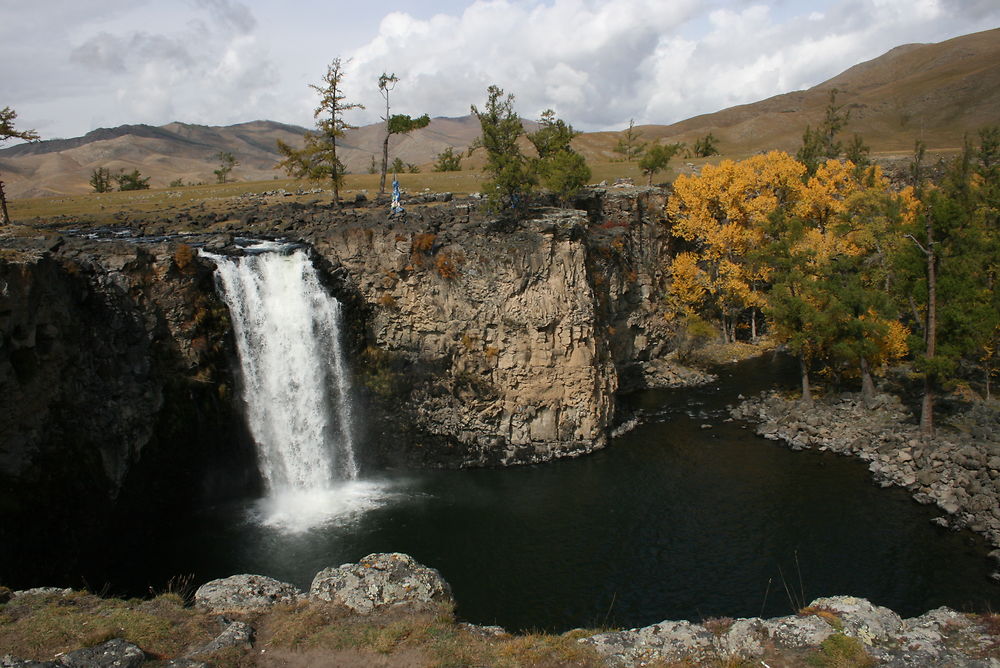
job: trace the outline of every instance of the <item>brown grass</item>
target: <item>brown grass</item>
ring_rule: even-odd
[[[836,611],[824,606],[808,606],[799,610],[797,614],[800,616],[816,616],[824,620],[832,627],[840,632],[844,627],[843,622]]]
[[[576,641],[590,633],[578,631],[560,636],[543,634],[491,637],[481,635],[455,624],[449,610],[442,609],[438,614],[407,615],[389,614],[367,617],[352,616],[328,604],[310,602],[276,609],[263,620],[258,636],[258,651],[265,655],[279,651],[285,657],[292,653],[318,660],[319,652],[343,652],[349,650],[359,666],[365,656],[376,666],[378,657],[401,658],[401,662],[390,661],[382,665],[457,666],[602,666],[596,652]],[[339,655],[343,665],[353,665],[345,655]]]
[[[202,614],[184,607],[182,598],[175,594],[165,594],[148,601],[107,599],[83,592],[76,592],[66,596],[54,595],[20,596],[0,607],[0,648],[20,658],[42,661],[51,659],[55,654],[96,645],[116,637],[123,638],[137,645],[150,655],[158,657],[178,656],[192,643],[196,646],[209,642],[219,631],[217,622]]]

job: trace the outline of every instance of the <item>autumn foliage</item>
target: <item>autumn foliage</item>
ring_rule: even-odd
[[[893,242],[891,232],[913,208],[908,194],[893,194],[877,166],[860,172],[852,162],[828,159],[810,175],[805,165],[783,152],[774,151],[739,161],[725,160],[717,165],[706,165],[700,175],[678,176],[667,212],[673,235],[683,240],[683,250],[676,254],[669,268],[671,283],[667,300],[669,308],[687,317],[703,315],[719,323],[723,341],[735,341],[740,327],[749,323],[753,337],[766,321],[769,332],[799,357],[803,372],[803,398],[810,401],[809,374],[816,366],[857,369],[869,389],[872,373],[906,354],[907,328],[896,319],[896,306],[884,297]]]
[[[983,130],[978,151],[968,145],[939,186],[922,183],[919,153],[912,168],[912,186],[894,190],[878,166],[833,158],[806,164],[781,151],[705,166],[700,174],[678,176],[667,212],[668,223],[680,246],[667,269],[671,280],[666,305],[683,323],[702,318],[717,323],[722,340],[730,343],[749,328],[749,339],[765,329],[800,359],[803,401],[811,401],[809,375],[818,372],[838,377],[859,376],[867,400],[874,395],[872,375],[908,356],[932,383],[942,383],[962,364],[981,367],[987,396],[996,370],[1000,322],[997,293],[1000,193],[1000,129]],[[933,345],[941,336],[949,343]]]

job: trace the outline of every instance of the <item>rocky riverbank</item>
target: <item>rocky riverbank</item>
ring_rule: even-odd
[[[966,615],[943,607],[907,620],[864,599],[839,596],[818,599],[795,614],[777,618],[710,619],[699,623],[667,621],[641,628],[606,632],[578,629],[561,634],[510,634],[500,627],[466,624],[454,619],[452,590],[438,572],[401,553],[371,554],[358,562],[320,571],[306,594],[289,584],[259,575],[238,575],[207,583],[194,592],[194,606],[185,607],[177,594],[167,594],[148,601],[120,601],[69,590],[43,589],[14,592],[0,590],[0,644],[8,653],[0,658],[2,668],[50,668],[154,665],[193,668],[209,666],[291,666],[312,665],[387,666],[496,665],[509,666],[603,666],[685,665],[842,666],[1000,666],[1000,616]]]
[[[954,528],[968,528],[985,536],[994,546],[1000,546],[1000,406],[995,402],[981,402],[952,417],[939,427],[937,437],[928,440],[922,439],[913,416],[897,397],[887,394],[878,395],[873,409],[866,408],[859,394],[844,394],[817,401],[812,408],[805,409],[796,400],[771,392],[743,402],[731,410],[732,417],[756,423],[756,433],[769,439],[783,441],[793,449],[814,449],[858,457],[866,462],[876,481],[883,486],[895,485],[907,489],[918,502],[935,504],[945,513],[935,522]],[[990,554],[1000,561],[1000,549]]]

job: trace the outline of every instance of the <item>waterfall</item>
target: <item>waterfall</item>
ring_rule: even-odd
[[[318,494],[359,477],[355,455],[350,380],[341,343],[341,308],[339,302],[325,291],[307,253],[303,249],[267,241],[249,248],[243,257],[231,257],[202,252],[216,264],[217,283],[230,311],[242,372],[242,389],[249,429],[257,447],[260,471],[271,497]]]

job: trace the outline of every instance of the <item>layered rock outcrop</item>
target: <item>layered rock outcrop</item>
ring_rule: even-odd
[[[588,210],[546,210],[521,223],[503,224],[472,214],[467,203],[449,204],[407,222],[373,224],[370,220],[318,229],[314,226],[302,235],[369,307],[367,364],[361,372],[369,388],[392,406],[383,412],[384,438],[405,433],[416,451],[437,462],[468,465],[528,463],[582,454],[604,446],[616,417],[614,395],[624,385],[630,388],[663,381],[664,364],[655,364],[667,350],[671,330],[657,308],[663,280],[662,265],[668,239],[661,218],[664,195],[653,188],[611,192],[599,191],[580,203]],[[410,419],[392,420],[401,410]]]

